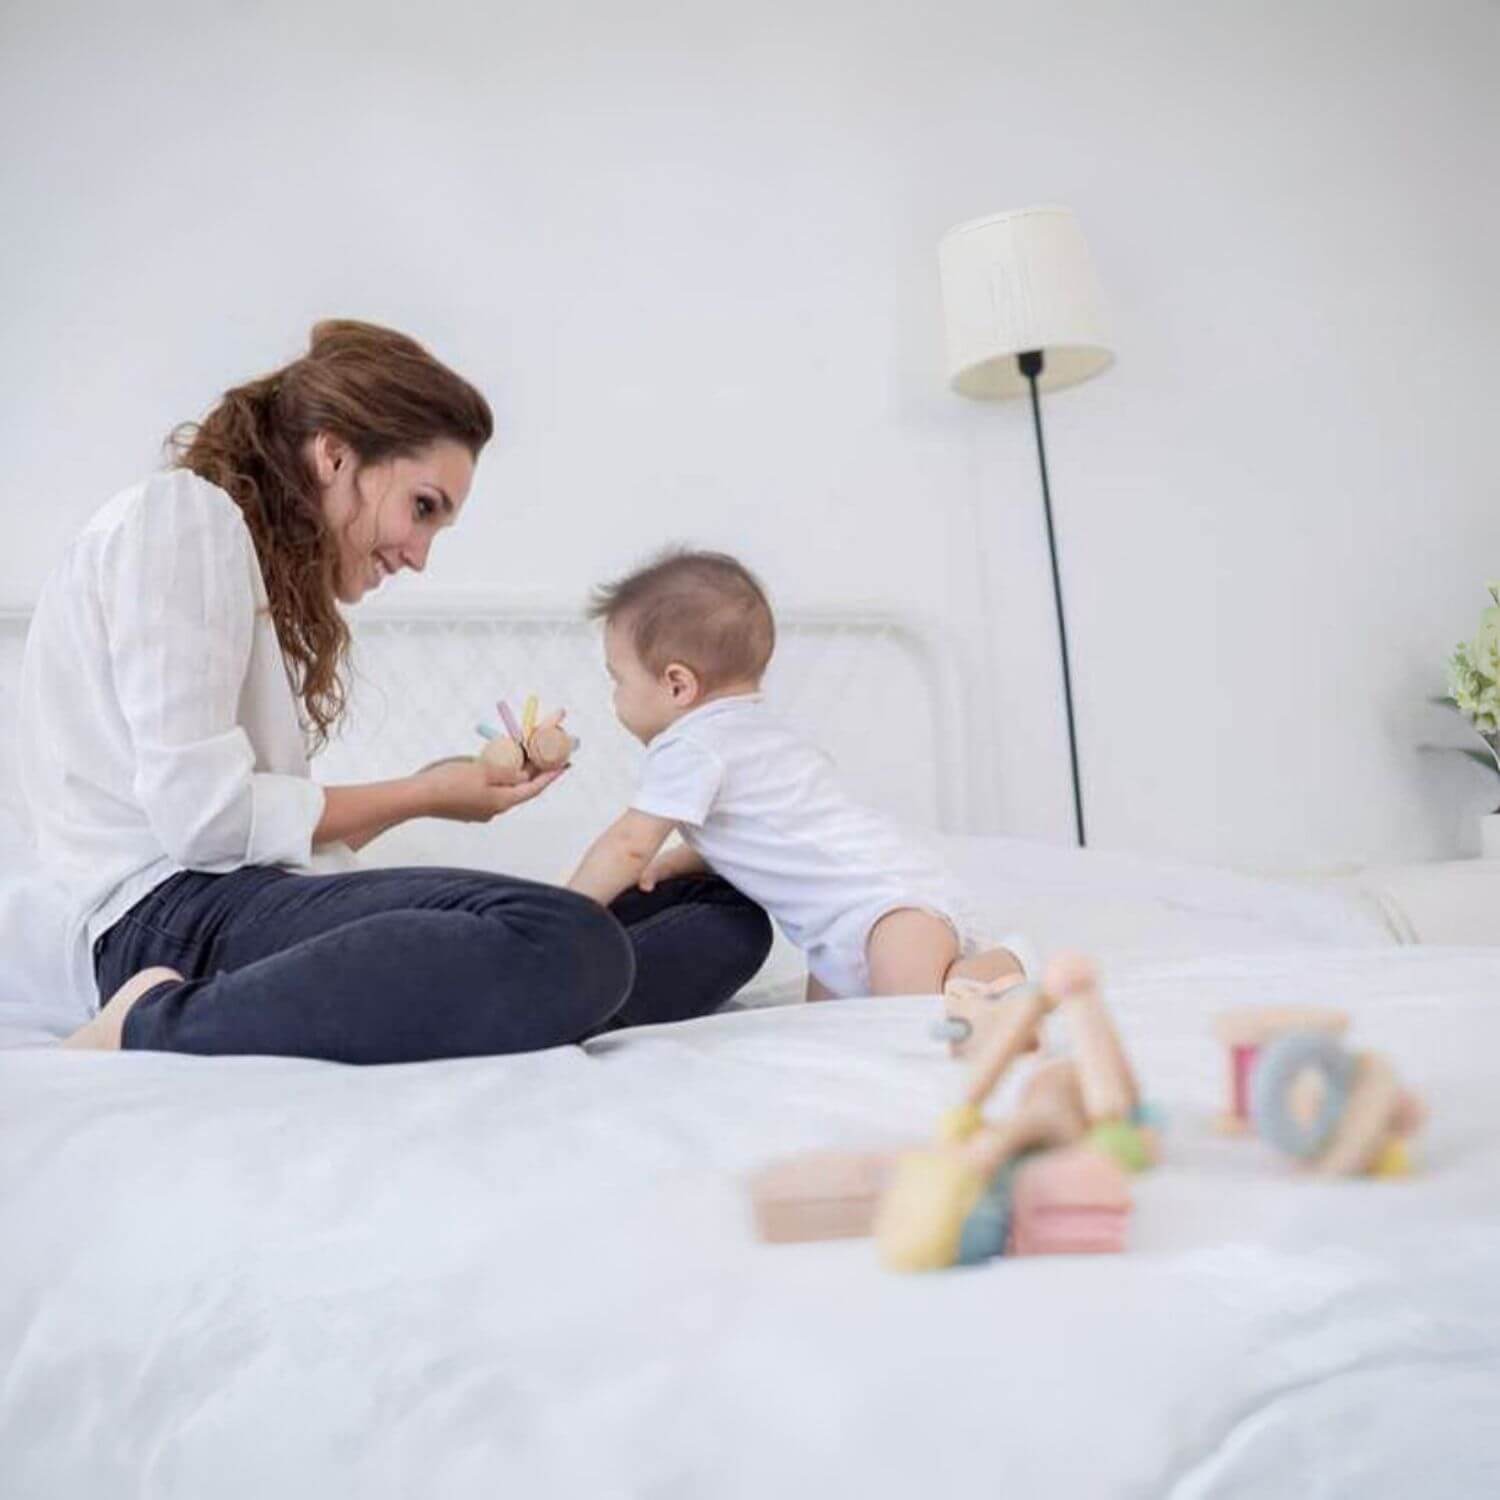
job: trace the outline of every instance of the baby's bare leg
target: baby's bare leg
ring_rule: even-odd
[[[944,920],[927,911],[914,908],[902,908],[888,913],[875,924],[866,943],[872,995],[924,994],[941,993],[947,975],[958,959],[959,943],[953,928]]]
[[[995,948],[960,959],[958,939],[949,923],[931,913],[917,908],[904,908],[887,914],[876,924],[867,942],[872,994],[917,994],[940,993],[950,979],[960,978],[989,983],[1010,978],[1018,982],[1025,975],[1018,957],[1008,949]]]
[[[1018,957],[1008,949],[995,948],[960,959],[952,965],[947,975],[948,979],[960,978],[990,983],[1010,977],[1017,981],[1024,977],[1024,971]]]

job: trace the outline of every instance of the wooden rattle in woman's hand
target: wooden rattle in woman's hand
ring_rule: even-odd
[[[537,723],[538,699],[532,695],[527,698],[519,723],[507,702],[501,699],[496,706],[506,729],[502,731],[482,721],[476,731],[487,741],[479,757],[492,770],[502,773],[502,779],[515,783],[526,779],[531,775],[556,769],[569,763],[580,742],[561,727],[566,711],[562,710]]]

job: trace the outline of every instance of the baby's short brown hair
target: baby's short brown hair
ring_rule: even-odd
[[[618,580],[594,589],[588,615],[624,630],[642,664],[658,677],[674,660],[692,669],[706,692],[741,681],[758,681],[769,663],[775,645],[775,625],[768,599],[758,580],[744,565],[726,554],[675,548],[662,552],[643,567]]]

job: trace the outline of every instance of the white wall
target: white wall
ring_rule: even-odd
[[[113,8],[6,0],[0,20],[0,442],[5,459],[0,599],[25,601],[85,514],[152,463],[158,438],[229,383],[294,355],[310,321],[333,313],[385,320],[419,335],[491,394],[502,427],[461,532],[435,553],[432,583],[572,596],[668,537],[728,546],[760,568],[783,603],[879,602],[940,617],[992,719],[987,827],[1065,839],[1071,818],[1043,532],[1026,408],[971,404],[945,392],[934,244],[953,221],[1038,200],[1067,202],[1082,216],[1112,308],[1120,360],[1107,376],[1052,400],[1048,418],[1093,842],[1271,867],[1436,853],[1459,848],[1485,798],[1478,771],[1416,749],[1441,724],[1420,708],[1500,568],[1495,442],[1500,338],[1500,9],[1485,0],[1148,4],[774,0],[756,6],[585,0],[477,5],[144,0]]]

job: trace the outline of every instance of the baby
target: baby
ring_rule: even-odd
[[[618,582],[596,589],[591,614],[605,623],[605,654],[618,720],[648,747],[640,784],[629,809],[592,844],[568,884],[606,905],[629,887],[710,869],[761,905],[808,958],[808,999],[855,995],[936,993],[954,976],[986,981],[1024,975],[1023,964],[1009,946],[984,951],[965,921],[963,896],[945,870],[887,820],[852,802],[840,788],[829,759],[775,716],[759,689],[775,644],[775,624],[767,598],[751,572],[724,554],[674,550]],[[675,828],[683,843],[662,852]]]

